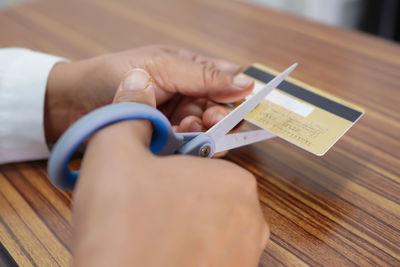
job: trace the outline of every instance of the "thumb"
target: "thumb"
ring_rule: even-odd
[[[155,107],[156,106],[155,97],[155,92],[151,77],[144,69],[136,68],[126,73],[119,86],[114,97],[113,103],[129,102],[133,102],[145,104]],[[129,129],[136,138],[142,141],[147,147],[150,143],[152,132],[152,127],[150,121],[142,119],[144,120],[134,120],[123,122],[124,126],[129,128]]]
[[[113,103],[128,102],[134,102],[146,104],[154,107],[156,106],[155,97],[155,92],[151,76],[143,69],[139,68],[135,68],[126,73],[119,86],[114,97]]]

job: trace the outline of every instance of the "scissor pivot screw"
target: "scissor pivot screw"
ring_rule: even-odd
[[[203,146],[200,151],[200,156],[203,157],[208,157],[208,155],[209,155],[211,151],[211,147],[207,145],[205,146]]]

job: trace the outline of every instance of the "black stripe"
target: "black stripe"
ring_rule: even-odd
[[[6,249],[0,241],[0,266],[14,267],[18,267],[18,265]]]
[[[339,103],[333,101],[329,99],[307,90],[287,81],[283,81],[277,88],[287,93],[323,109],[327,111],[343,118],[352,122],[354,122],[363,114],[358,111],[345,106]],[[244,71],[245,74],[263,82],[267,83],[274,78],[274,76],[252,66]]]

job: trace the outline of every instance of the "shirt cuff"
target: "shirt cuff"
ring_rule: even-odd
[[[0,155],[0,164],[15,161],[19,161],[43,159],[48,157],[50,153],[45,140],[44,123],[44,107],[45,95],[48,77],[53,66],[58,62],[67,60],[62,58],[21,48],[5,48],[0,50]]]

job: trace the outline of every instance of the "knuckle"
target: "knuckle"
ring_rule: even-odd
[[[248,197],[253,196],[257,194],[257,181],[254,175],[248,171],[237,165],[229,162],[225,162],[228,164],[224,169],[229,169],[229,175],[225,174],[221,176],[226,178],[227,182],[232,187],[242,195]]]
[[[212,66],[208,65],[203,65],[202,68],[202,79],[204,87],[207,88],[215,87],[220,82],[223,77],[223,76],[220,70]]]
[[[118,102],[135,102],[144,103],[148,101],[147,96],[145,93],[141,91],[136,91],[131,90],[127,91],[122,91],[117,94],[116,99]]]
[[[268,224],[264,219],[263,221],[263,226],[262,233],[263,231],[262,237],[263,237],[261,241],[261,248],[264,249],[268,242],[270,235],[270,228]]]
[[[157,53],[153,55],[151,59],[146,62],[146,68],[153,79],[155,85],[160,87],[167,88],[174,88],[173,79],[170,78],[169,71],[171,63],[171,58],[168,54]]]
[[[268,241],[270,237],[270,230],[269,226],[265,220],[262,220],[262,222],[260,222],[261,227],[257,228],[260,230],[255,233],[255,237],[259,240],[256,240],[255,244],[258,244],[258,246],[261,254],[263,250],[264,250],[268,243]]]
[[[159,52],[161,50],[162,46],[158,44],[154,44],[150,45],[140,47],[148,51],[155,52]]]
[[[242,192],[247,195],[253,195],[257,193],[257,181],[254,175],[249,172],[245,170],[243,170],[243,174],[241,176],[241,182]]]
[[[191,60],[194,62],[205,65],[206,66],[209,68],[215,67],[214,66],[214,65],[208,62],[206,58],[203,56],[199,54],[193,53],[191,57]]]

